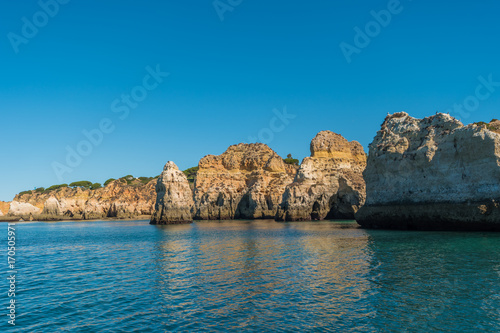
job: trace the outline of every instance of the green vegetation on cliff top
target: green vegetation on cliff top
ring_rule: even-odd
[[[292,154],[288,154],[287,157],[288,158],[283,159],[284,163],[292,165],[297,165],[297,166],[299,165],[299,161],[298,159],[294,159],[292,156]]]
[[[500,133],[500,121],[496,119],[493,119],[489,122],[491,123],[487,123],[482,121],[473,123],[474,124],[478,126],[484,126],[489,130],[498,133]]]
[[[34,190],[28,190],[20,192],[17,196],[21,196],[27,194],[39,193],[43,194],[60,189],[65,187],[72,188],[79,188],[91,190],[95,190],[103,187],[100,183],[93,183],[89,181],[83,180],[84,181],[79,181],[68,184],[63,184],[53,185],[47,188],[39,187]],[[136,178],[132,175],[128,175],[118,179],[125,183],[128,185],[134,186],[145,185],[150,181],[159,177],[159,175],[155,177],[140,177]],[[115,180],[114,178],[110,178],[104,182],[104,188],[105,187]]]
[[[197,165],[196,167],[192,167],[185,170],[183,172],[186,176],[189,182],[194,182],[196,178],[197,173],[199,169],[199,168]]]

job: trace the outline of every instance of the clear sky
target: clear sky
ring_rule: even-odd
[[[81,180],[100,182],[130,174],[137,176],[158,176],[167,160],[173,160],[182,169],[196,165],[205,154],[220,154],[231,144],[261,140],[282,156],[291,153],[300,160],[309,155],[309,141],[321,130],[330,130],[357,141],[367,148],[387,113],[406,111],[416,117],[425,117],[439,111],[449,112],[454,104],[467,104],[467,110],[453,113],[465,123],[499,118],[500,83],[500,3],[496,1],[371,0],[323,1],[208,0],[204,1],[131,1],[60,0],[59,8],[50,0],[26,0],[1,2],[0,93],[1,127],[0,200],[9,201],[19,191]],[[84,131],[93,134],[92,141],[86,138]]]

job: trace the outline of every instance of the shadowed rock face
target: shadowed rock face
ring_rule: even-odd
[[[500,136],[496,131],[498,121],[482,125],[473,124],[466,126],[447,114],[440,114],[422,119],[416,119],[403,112],[388,116],[371,144],[366,169],[364,173],[367,189],[366,205],[356,215],[356,219],[363,227],[376,228],[457,230],[500,230]]]
[[[163,171],[160,176],[156,185],[156,191],[157,195],[155,209],[151,219],[151,224],[161,224],[188,223],[192,222],[192,210],[194,205],[193,198],[193,194],[186,176],[178,168],[174,162],[169,161],[164,167]]]
[[[340,135],[329,131],[322,131],[312,140],[310,145],[311,157],[306,157],[303,161],[292,184],[287,186],[283,196],[283,201],[275,219],[282,221],[301,221],[340,218],[353,219],[355,213],[364,202],[365,198],[365,186],[362,173],[366,165],[366,156],[361,145],[355,141],[349,142]]]
[[[285,164],[282,158],[278,155],[265,144],[258,143],[254,144],[240,144],[231,146],[220,156],[208,155],[200,160],[194,191],[195,208],[194,213],[194,219],[210,220],[215,219],[269,219],[274,218],[286,185],[291,183],[297,168],[294,166]]]

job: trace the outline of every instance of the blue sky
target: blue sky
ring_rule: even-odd
[[[499,118],[500,87],[491,84],[485,88],[483,81],[500,82],[499,3],[495,1],[441,1],[437,3],[429,0],[379,1],[299,1],[229,0],[211,1],[64,1],[56,11],[51,0],[41,2],[52,4],[45,13],[37,0],[3,2],[0,6],[1,37],[0,48],[0,93],[2,160],[0,164],[0,200],[9,201],[18,191],[80,180],[99,182],[129,174],[137,176],[157,176],[167,160],[173,160],[182,169],[196,165],[205,154],[220,154],[230,145],[260,138],[283,157],[289,152],[301,159],[309,155],[309,142],[320,130],[331,130],[360,143],[367,148],[387,113],[406,111],[418,118],[451,109],[454,104],[468,103],[468,111],[455,115],[465,123]],[[83,132],[98,129],[103,120],[108,133],[95,136],[90,148]],[[130,107],[120,100],[133,92],[140,101]],[[88,154],[67,163],[68,149]],[[156,81],[148,74],[158,69],[169,74]],[[358,50],[346,57],[340,45],[350,45]],[[289,116],[284,122],[273,118],[285,110]],[[118,106],[128,108],[127,117],[117,111]],[[474,97],[480,84],[481,98]],[[358,36],[356,30],[366,34],[365,39]],[[144,79],[151,90],[144,89]],[[31,23],[38,31],[29,30]]]

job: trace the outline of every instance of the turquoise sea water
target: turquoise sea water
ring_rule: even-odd
[[[214,332],[235,331],[322,332],[425,332],[434,331],[457,332],[500,332],[500,233],[418,232],[363,230],[352,222],[277,223],[273,221],[252,221],[198,222],[187,225],[153,226],[146,221],[17,223],[17,307],[16,332]],[[7,281],[3,279],[3,302],[6,307]],[[9,330],[6,315],[2,315],[2,331]],[[2,267],[6,267],[6,252],[2,249]],[[6,236],[7,223],[0,225]]]

